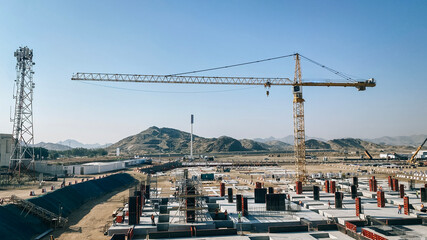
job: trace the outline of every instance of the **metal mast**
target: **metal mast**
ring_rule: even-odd
[[[191,134],[190,139],[191,137],[190,142],[190,160],[193,160],[193,130],[194,116],[195,115],[191,114]]]
[[[14,55],[17,59],[16,69],[17,73],[17,77],[15,81],[16,87],[16,94],[14,95],[15,103],[15,109],[13,121],[13,131],[12,152],[10,160],[10,169],[14,168],[19,170],[19,174],[20,176],[21,166],[23,163],[27,168],[34,160],[34,149],[33,118],[32,109],[33,91],[34,87],[33,78],[34,73],[32,67],[36,64],[32,61],[33,55],[33,50],[26,47],[20,47],[15,51]]]
[[[301,79],[301,75],[300,60],[299,54],[295,54],[295,59],[296,63],[295,67],[295,71],[293,91],[294,96],[293,103],[293,109],[294,131],[294,150],[296,161],[296,177],[298,181],[305,182],[306,178],[306,169],[305,146],[305,137],[304,114],[304,100],[302,94],[302,86],[296,84],[302,83]]]

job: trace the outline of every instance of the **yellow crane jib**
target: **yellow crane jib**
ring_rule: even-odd
[[[304,100],[302,94],[302,86],[309,86],[338,87],[354,87],[363,92],[368,87],[375,87],[376,83],[373,78],[361,81],[356,81],[348,77],[344,74],[334,70],[297,53],[289,55],[274,58],[222,67],[171,75],[153,75],[131,74],[95,73],[82,73],[80,72],[73,74],[71,80],[80,81],[95,81],[118,82],[160,83],[191,84],[206,84],[229,85],[259,85],[267,88],[266,94],[269,95],[268,89],[272,86],[293,86],[293,96],[294,142],[294,149],[296,161],[296,180],[305,182],[307,174],[306,170],[305,143],[304,108]],[[288,78],[254,77],[229,77],[207,76],[191,76],[186,74],[193,73],[249,64],[291,56],[295,57],[295,73],[293,81]],[[301,57],[347,80],[346,82],[336,82],[328,81],[320,82],[302,81],[300,62]]]

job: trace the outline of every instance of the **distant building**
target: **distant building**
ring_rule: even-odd
[[[12,134],[0,134],[0,166],[9,166],[9,163],[11,155],[11,154]]]
[[[385,154],[381,154],[379,155],[381,159],[394,159],[397,157],[393,154],[387,153]]]

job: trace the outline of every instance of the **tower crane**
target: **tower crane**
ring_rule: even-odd
[[[287,56],[294,56],[295,60],[295,72],[294,79],[284,78],[252,77],[222,77],[200,76],[193,76],[183,75],[188,73],[169,75],[152,75],[130,74],[91,73],[74,73],[71,80],[86,81],[128,82],[149,83],[164,83],[187,84],[207,84],[230,85],[261,85],[268,89],[272,86],[293,86],[293,108],[294,130],[294,149],[296,169],[296,179],[305,183],[307,174],[306,167],[305,143],[304,108],[304,101],[302,93],[302,86],[346,87],[354,87],[363,92],[368,87],[375,87],[376,83],[373,78],[361,81],[345,82],[310,82],[302,81],[300,61],[300,56],[308,60],[341,76],[345,76],[343,74],[318,63],[297,53]],[[237,64],[231,66],[238,66],[244,64]],[[267,97],[269,92],[267,89]],[[249,62],[252,63],[261,61]]]

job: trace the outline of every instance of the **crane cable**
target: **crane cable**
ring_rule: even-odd
[[[199,70],[192,71],[179,73],[167,75],[165,76],[169,77],[181,75],[184,75],[196,73],[209,71],[222,69],[240,66],[252,64],[257,63],[274,60],[295,56],[297,54],[288,54],[290,55],[286,55],[270,58],[253,61],[242,63],[230,65],[223,66],[221,67],[217,67]]]
[[[345,80],[353,82],[357,82],[358,81],[354,79],[348,75],[324,65],[305,56],[298,53],[293,53],[295,54],[291,54],[275,57],[269,58],[253,61],[236,64],[229,65],[218,67],[204,69],[185,72],[178,73],[167,75],[165,76],[167,77],[171,77],[175,76],[191,74],[216,70],[229,68],[258,63],[275,60],[294,56],[298,54],[300,56],[306,60],[327,70],[340,77],[345,79]]]
[[[298,55],[300,56],[308,61],[325,69],[343,78],[348,81],[356,82],[357,81],[347,75],[343,73],[326,66],[322,64],[304,56],[300,54]]]

